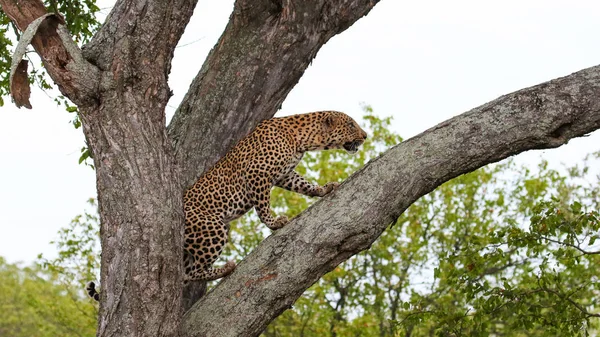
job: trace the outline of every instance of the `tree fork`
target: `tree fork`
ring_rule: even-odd
[[[185,186],[189,186],[221,157],[240,139],[256,127],[262,120],[270,118],[274,115],[322,46],[332,37],[344,31],[359,19],[368,14],[380,0],[313,0],[309,2],[301,0],[267,0],[247,1],[237,0],[225,31],[211,51],[178,108],[168,128],[169,135],[175,144],[177,158],[182,170],[182,178]]]

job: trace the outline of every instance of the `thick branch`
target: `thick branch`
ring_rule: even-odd
[[[333,36],[345,30],[357,20],[368,13],[378,1],[372,0],[317,0],[313,1],[271,0],[250,1],[238,0],[225,31],[209,55],[172,120],[168,133],[176,144],[176,154],[182,169],[184,185],[188,186],[207,168],[213,165],[236,142],[251,130],[262,120],[272,117],[322,46]]]
[[[51,16],[42,22],[31,43],[41,59],[48,73],[58,86],[61,92],[79,106],[83,110],[97,104],[97,87],[99,80],[99,70],[83,59],[80,49],[71,38],[60,16]],[[0,5],[2,9],[21,31],[25,30],[33,21],[48,13],[40,0],[0,0]],[[22,101],[22,97],[15,98],[18,104],[28,105],[28,94],[27,101]]]
[[[558,147],[572,138],[582,136],[600,128],[600,65],[577,73],[504,96],[447,121],[391,149],[348,179],[340,189],[317,203],[267,239],[239,264],[235,272],[223,281],[193,306],[184,317],[183,333],[190,336],[254,336],[259,334],[269,322],[291,306],[300,295],[323,275],[351,256],[369,247],[377,238],[405,209],[419,198],[450,179],[488,164],[527,150]]]

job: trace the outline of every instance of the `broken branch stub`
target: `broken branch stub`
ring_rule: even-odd
[[[45,20],[50,18],[55,20],[55,24],[64,24],[64,19],[55,13],[48,13],[31,22],[23,33],[15,49],[12,59],[9,78],[11,95],[16,106],[19,108],[23,106],[29,109],[32,109],[29,99],[31,92],[27,75],[28,62],[23,59],[28,46],[38,31],[39,27]]]
[[[27,74],[28,65],[28,61],[24,60],[21,60],[14,69],[15,70],[11,69],[10,86],[10,91],[15,105],[19,108],[23,106],[29,109],[33,108],[32,107],[29,100],[31,91]]]

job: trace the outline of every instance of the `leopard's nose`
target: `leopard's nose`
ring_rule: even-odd
[[[366,140],[367,138],[367,134],[363,129],[362,134],[363,140]]]

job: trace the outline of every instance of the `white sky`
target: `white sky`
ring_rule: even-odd
[[[600,45],[598,41],[600,2],[596,0],[513,0],[495,1],[465,0],[447,1],[443,0],[413,1],[384,0],[367,16],[324,46],[283,105],[280,115],[328,109],[345,111],[357,119],[362,115],[360,102],[371,104],[379,116],[394,116],[393,129],[405,138],[413,136],[442,121],[510,92],[580,70],[600,63]],[[40,252],[52,257],[56,251],[49,242],[57,237],[57,231],[83,210],[89,197],[95,197],[95,177],[92,169],[76,164],[84,137],[68,123],[72,116],[56,106],[42,91],[34,90],[32,94],[33,110],[17,109],[5,98],[6,105],[0,109],[0,255],[11,261],[33,261]],[[176,52],[169,84],[176,94],[169,103],[168,114],[169,119],[226,24],[233,4],[232,0],[201,0]],[[600,133],[596,132],[589,137],[575,140],[559,149],[526,153],[519,156],[519,160],[537,164],[541,154],[556,166],[561,162],[576,163],[586,154],[600,149]],[[110,7],[113,1],[102,1],[100,8]]]

